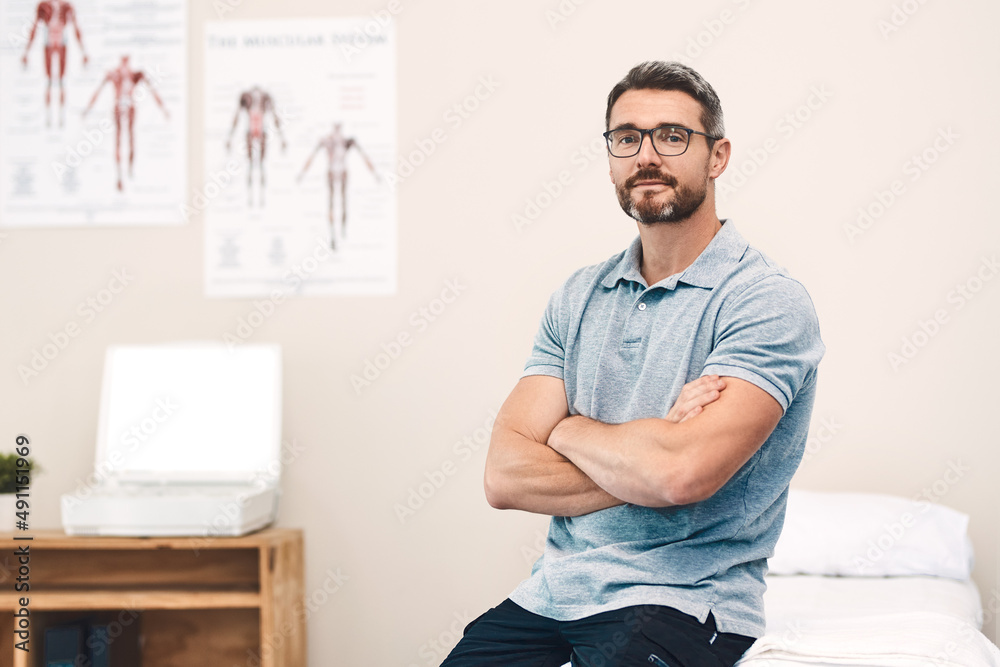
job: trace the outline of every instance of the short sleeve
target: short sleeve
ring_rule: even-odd
[[[803,286],[787,276],[772,275],[761,279],[733,297],[731,302],[722,307],[716,325],[714,348],[706,360],[702,375],[715,375],[736,377],[755,384],[775,398],[785,412],[801,388],[811,381],[826,348],[820,337],[819,325],[811,299]]]
[[[533,375],[548,375],[564,380],[565,349],[563,332],[565,323],[562,311],[564,286],[551,295],[534,339],[533,347],[525,365],[522,377]]]

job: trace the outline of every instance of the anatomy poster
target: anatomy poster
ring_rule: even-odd
[[[0,226],[23,227],[183,224],[182,205],[186,198],[187,13],[185,0],[0,0],[0,89]]]
[[[367,17],[217,22],[206,25],[205,100],[205,181],[195,194],[186,216],[204,216],[206,294],[218,297],[269,297],[279,300],[288,295],[393,294],[396,289],[396,203],[391,174],[395,161],[395,50],[392,26]]]

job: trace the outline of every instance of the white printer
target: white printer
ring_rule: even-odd
[[[281,347],[273,344],[245,344],[232,348],[223,343],[194,342],[156,345],[124,345],[108,347],[105,363],[94,473],[72,492],[61,496],[62,523],[67,534],[133,536],[233,536],[246,534],[276,521],[281,467]]]

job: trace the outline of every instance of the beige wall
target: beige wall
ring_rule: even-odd
[[[602,156],[588,152],[602,130],[606,92],[629,67],[643,59],[668,58],[700,40],[689,61],[717,86],[736,153],[723,182],[740,186],[719,204],[719,215],[737,220],[742,233],[809,287],[829,350],[822,366],[809,456],[793,483],[800,488],[881,491],[915,498],[925,490],[969,515],[977,556],[975,577],[987,602],[997,598],[998,456],[994,383],[1000,278],[993,276],[960,308],[954,286],[976,280],[984,260],[1000,252],[1000,232],[993,207],[998,142],[995,34],[1000,6],[981,0],[941,2],[896,1],[898,30],[883,36],[878,23],[893,18],[893,2],[718,1],[709,3],[573,1],[471,3],[454,0],[400,0],[398,5],[399,149],[404,156],[442,127],[447,138],[399,188],[399,291],[384,298],[304,298],[282,304],[252,340],[282,342],[285,352],[285,439],[300,450],[286,466],[280,524],[306,529],[308,590],[321,589],[330,572],[349,577],[308,619],[312,665],[438,665],[467,619],[501,600],[528,571],[545,518],[489,509],[480,486],[485,452],[455,446],[466,437],[474,444],[518,377],[547,296],[572,271],[622,250],[637,231],[616,205]],[[251,300],[207,300],[202,294],[202,225],[198,219],[184,228],[6,231],[0,242],[0,312],[5,313],[0,401],[5,439],[28,432],[45,471],[34,480],[35,527],[59,527],[58,494],[72,491],[92,466],[102,354],[108,343],[220,338],[253,308]],[[24,386],[14,370],[76,315],[77,304],[102,289],[121,266],[135,279],[37,378]],[[202,25],[216,17],[212,1],[192,2],[190,61],[190,192],[202,187]],[[376,1],[233,0],[226,20],[276,16],[369,15],[389,5]],[[414,341],[358,396],[348,380],[403,331]],[[422,332],[408,319],[456,279],[465,290]],[[454,473],[403,523],[394,510],[412,490],[444,468]],[[851,241],[844,229],[897,180],[897,195],[886,211]],[[520,232],[511,220],[563,173],[563,190]],[[443,119],[448,109],[474,95],[483,76],[497,85],[458,128]],[[924,346],[896,370],[886,357],[915,335]],[[917,173],[907,161],[925,151],[937,161]],[[932,337],[920,338],[921,323],[944,314]],[[531,152],[527,138],[548,135],[549,150]],[[954,138],[934,142],[950,128]]]

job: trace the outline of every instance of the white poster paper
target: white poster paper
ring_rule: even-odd
[[[390,169],[395,158],[395,50],[392,23],[378,24],[368,17],[214,22],[206,26],[205,101],[205,183],[197,189],[185,214],[205,216],[205,294],[214,297],[269,297],[277,301],[289,295],[352,295],[393,294],[396,289],[396,203],[394,190],[382,173]]]
[[[187,9],[183,0],[0,0],[0,186],[0,226],[22,227],[181,224],[186,191]]]

